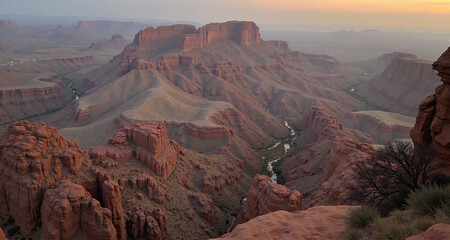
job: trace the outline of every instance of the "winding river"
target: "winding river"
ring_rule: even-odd
[[[271,173],[271,179],[273,183],[277,183],[277,176],[273,169],[273,164],[275,163],[286,156],[288,152],[288,151],[293,145],[293,143],[297,136],[296,133],[289,124],[285,121],[284,122],[285,126],[290,130],[290,137],[285,140],[286,141],[287,139],[289,143],[287,143],[283,145],[284,149],[284,154],[281,156],[268,162],[267,166],[267,170]],[[281,140],[280,142],[278,142],[274,145],[266,149],[269,150],[273,149],[276,147],[281,144]]]

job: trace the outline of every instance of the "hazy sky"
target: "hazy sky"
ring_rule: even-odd
[[[258,23],[324,24],[332,25],[372,26],[403,28],[441,28],[450,29],[450,0],[165,0],[161,1],[151,0],[0,0],[0,14],[19,15],[36,15],[69,16],[115,18],[141,18],[182,21],[215,22],[230,20],[252,20]]]

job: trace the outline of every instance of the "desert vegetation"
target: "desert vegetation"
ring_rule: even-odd
[[[438,223],[450,223],[450,177],[435,171],[444,166],[436,161],[434,153],[426,148],[413,148],[410,143],[400,142],[395,142],[379,150],[368,162],[359,162],[352,167],[357,176],[358,186],[351,186],[355,190],[353,198],[362,202],[364,207],[352,210],[347,217],[347,239],[402,239],[417,234]]]

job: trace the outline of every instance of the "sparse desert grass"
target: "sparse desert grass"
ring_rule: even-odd
[[[445,223],[450,224],[450,185],[441,187],[434,185],[429,185],[421,188],[408,196],[406,210],[396,210],[390,213],[388,217],[383,218],[379,217],[374,208],[365,207],[351,211],[347,219],[347,228],[346,239],[350,240],[363,239],[388,240],[401,240],[424,231],[428,228],[438,223]]]
[[[379,218],[379,215],[376,209],[372,207],[365,207],[357,209],[351,211],[347,219],[348,225],[353,228],[358,229],[364,228],[371,224],[372,223]]]
[[[434,185],[429,186],[423,187],[416,191],[410,194],[407,200],[407,204],[418,213],[422,215],[431,215],[435,213],[439,209],[450,204],[450,184],[445,187],[441,187]]]

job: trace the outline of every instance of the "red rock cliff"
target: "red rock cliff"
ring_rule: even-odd
[[[13,217],[21,228],[22,233],[29,234],[37,224],[40,217],[40,208],[44,195],[45,190],[49,188],[62,177],[63,172],[68,176],[73,175],[77,175],[84,162],[89,158],[88,154],[80,150],[76,142],[66,140],[57,132],[56,128],[48,126],[42,123],[36,124],[31,124],[26,121],[16,122],[9,126],[8,130],[0,134],[0,214]]]
[[[247,200],[244,204],[239,214],[236,219],[234,226],[248,221],[258,216],[279,210],[294,211],[298,211],[302,210],[302,196],[298,191],[294,190],[292,191],[284,186],[272,182],[270,178],[263,175],[256,175],[253,181],[252,185],[247,193]]]
[[[209,44],[214,41],[224,39],[229,39],[233,40],[237,42],[241,45],[247,46],[253,44],[261,42],[261,38],[260,36],[259,29],[254,22],[229,21],[224,23],[214,23],[206,25],[198,29],[195,33],[187,34],[184,36],[181,44],[184,51],[188,51],[196,48],[200,48]]]
[[[420,104],[415,125],[411,131],[410,134],[415,146],[422,146],[420,145],[430,146],[436,152],[437,158],[450,164],[450,81],[450,46],[433,64],[433,68],[437,70],[443,84],[437,87],[434,94],[428,97]],[[450,173],[450,166],[448,165],[446,169],[446,173]]]

